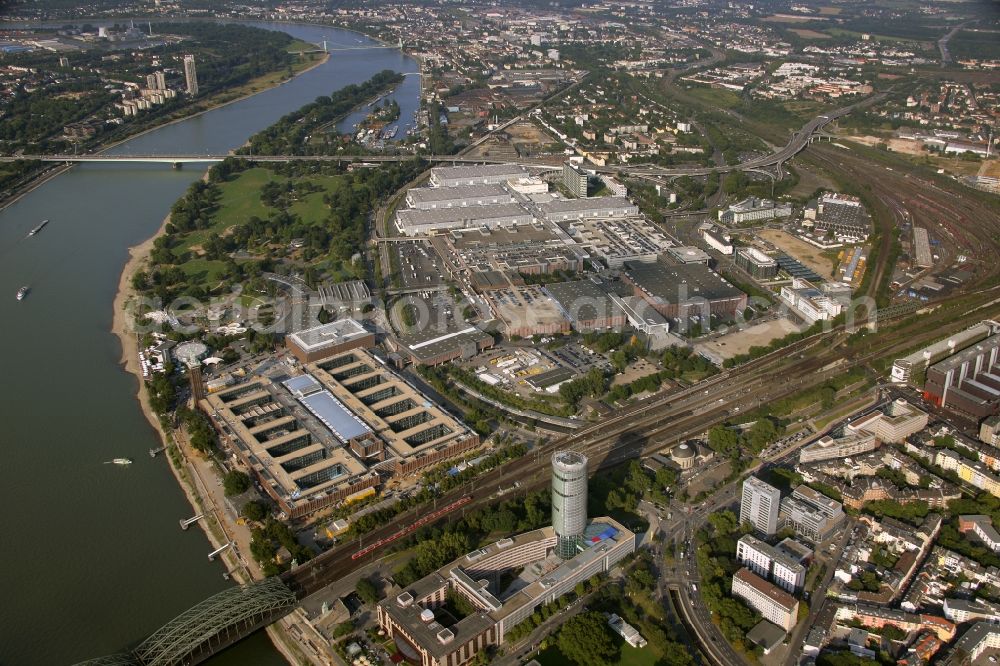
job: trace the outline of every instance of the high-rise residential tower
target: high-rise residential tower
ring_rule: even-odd
[[[586,455],[572,451],[565,450],[554,453],[552,459],[552,524],[558,540],[556,550],[559,556],[565,559],[572,558],[577,552],[577,547],[584,534],[587,524],[587,492],[588,484]]]
[[[189,54],[184,56],[184,70],[186,79],[187,93],[192,96],[196,96],[199,90],[198,85],[196,66],[194,55]]]
[[[750,522],[758,532],[768,535],[777,533],[780,504],[780,491],[772,486],[751,475],[743,482],[742,497],[740,509],[740,524]]]

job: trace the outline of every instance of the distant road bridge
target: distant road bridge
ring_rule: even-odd
[[[204,155],[188,154],[96,154],[85,155],[63,154],[39,155],[0,156],[0,162],[11,162],[21,160],[33,160],[49,162],[76,163],[155,163],[174,164],[197,163],[217,163],[231,157],[251,160],[257,162],[320,161],[325,162],[352,162],[369,163],[409,161],[419,156],[413,155],[264,155],[208,154]],[[510,159],[504,159],[450,155],[424,155],[419,157],[427,161],[436,162],[452,162],[459,164],[509,163]],[[545,166],[555,169],[562,166],[541,164],[521,159],[520,163],[532,166]]]
[[[883,99],[887,94],[881,93],[855,103],[813,118],[799,130],[794,132],[786,145],[770,154],[748,160],[739,164],[707,167],[682,167],[670,168],[653,165],[636,165],[586,166],[590,171],[613,174],[619,172],[642,177],[701,176],[734,171],[759,171],[772,167],[777,168],[780,176],[782,165],[803,149],[817,135],[830,136],[823,131],[828,124],[862,106],[868,105]],[[299,161],[373,163],[406,161],[414,159],[414,155],[196,155],[189,154],[163,155],[92,154],[87,155],[54,154],[41,155],[0,156],[0,163],[21,160],[33,160],[68,163],[163,163],[178,166],[188,163],[218,163],[230,156],[261,162],[282,162]],[[537,169],[554,170],[562,167],[537,160],[512,159],[451,155],[424,155],[419,157],[429,162],[459,164],[481,164],[514,163]]]

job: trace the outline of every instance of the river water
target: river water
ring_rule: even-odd
[[[200,529],[180,530],[177,522],[192,511],[162,456],[151,460],[146,452],[160,441],[141,413],[135,397],[137,381],[119,365],[120,344],[111,332],[112,304],[128,249],[153,235],[172,204],[201,173],[199,166],[175,172],[167,165],[78,165],[0,212],[0,491],[0,577],[4,581],[0,611],[0,666],[59,665],[126,649],[187,608],[227,586],[221,563],[208,563],[209,543]],[[419,65],[396,49],[334,51],[328,62],[277,88],[137,138],[114,149],[115,153],[221,153],[242,145],[251,134],[320,95],[366,80],[382,69],[416,73]],[[374,45],[373,41],[351,32],[315,26],[259,23],[315,44],[327,39],[329,48]],[[285,663],[262,632],[213,659],[212,665]],[[419,102],[419,77],[409,75],[394,95],[401,105],[401,120],[410,121]],[[104,463],[122,455],[135,461],[129,468]],[[29,297],[17,303],[14,294],[21,285],[31,285]],[[42,219],[52,220],[36,237],[25,236]]]

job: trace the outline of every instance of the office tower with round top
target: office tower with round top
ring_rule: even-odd
[[[554,531],[558,539],[556,549],[559,556],[565,559],[572,558],[577,552],[577,548],[583,537],[587,524],[587,491],[588,485],[587,470],[588,460],[583,454],[572,451],[564,450],[552,454],[552,520]]]

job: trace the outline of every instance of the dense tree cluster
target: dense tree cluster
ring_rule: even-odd
[[[477,543],[492,533],[506,535],[532,530],[547,524],[550,520],[549,493],[543,491],[531,494],[522,499],[508,501],[476,510],[443,529],[433,527],[422,530],[402,545],[413,546],[411,559],[402,567],[394,572],[394,578],[399,585],[406,586],[470,550]]]
[[[191,445],[197,450],[204,453],[214,449],[218,442],[217,434],[207,415],[199,410],[193,410],[183,406],[178,412],[178,416],[185,427]]]
[[[924,501],[916,501],[903,504],[893,500],[878,500],[864,504],[864,511],[878,517],[890,517],[918,526],[930,511],[929,505]]]
[[[158,23],[155,30],[159,34],[178,34],[188,36],[195,40],[195,45],[183,44],[181,48],[194,53],[197,60],[198,81],[200,94],[212,93],[223,88],[237,86],[274,71],[288,70],[295,56],[286,51],[293,38],[285,32],[257,28],[235,23],[199,22]]]
[[[374,583],[367,577],[360,578],[355,587],[355,591],[364,603],[374,604],[379,600],[380,596],[378,589]]]
[[[668,468],[663,468],[654,475],[649,472],[636,460],[632,460],[629,465],[624,476],[606,496],[603,507],[596,507],[599,513],[610,511],[620,510],[630,513],[634,513],[640,500],[648,494],[653,501],[662,502],[666,501],[666,489],[675,483],[677,478],[676,472]]]
[[[154,374],[152,378],[146,382],[149,402],[152,409],[161,416],[165,415],[173,408],[176,398],[176,390],[170,378],[173,372],[173,368],[172,364],[167,364],[164,369],[164,372]]]
[[[561,652],[575,663],[584,666],[603,666],[613,661],[617,656],[619,651],[610,628],[604,616],[594,611],[587,611],[574,616],[563,625],[558,634],[558,645]]]
[[[284,523],[270,517],[265,520],[264,526],[254,527],[251,531],[251,554],[260,565],[265,575],[270,576],[275,575],[289,568],[290,561],[277,562],[276,557],[279,548],[284,547],[293,560],[301,564],[314,556],[312,549],[299,543],[290,527]]]
[[[943,547],[968,557],[987,567],[992,566],[1000,567],[1000,557],[978,540],[972,540],[958,531],[957,516],[967,514],[982,514],[990,516],[995,525],[1000,524],[1000,499],[985,491],[973,499],[961,498],[949,502],[948,509],[949,518],[942,526],[937,543]]]
[[[607,627],[606,615],[615,613],[638,630],[649,644],[641,651],[653,653],[640,657],[660,666],[693,666],[695,661],[688,647],[680,640],[673,627],[665,621],[661,606],[655,596],[657,584],[656,564],[648,553],[639,552],[629,561],[623,561],[624,577],[607,580],[596,577],[585,583],[578,584],[572,596],[581,597],[587,594],[591,595],[587,600],[588,612],[595,612]],[[563,641],[577,638],[572,631],[570,637],[565,639],[561,633],[556,638],[554,646],[566,663],[584,664],[572,647],[568,652],[563,649]],[[602,663],[627,663],[629,655],[619,652],[626,649],[622,640],[612,634],[612,645],[614,652],[607,655]],[[514,630],[522,629],[520,624]],[[557,663],[549,659],[548,663]]]
[[[260,522],[264,520],[268,515],[269,511],[267,505],[263,502],[259,500],[251,500],[244,504],[241,510],[241,515],[248,520]]]
[[[701,581],[699,592],[704,603],[717,616],[719,629],[730,642],[750,653],[752,646],[746,640],[746,633],[760,620],[760,616],[731,595],[731,578],[740,565],[735,561],[736,541],[742,534],[736,515],[727,510],[719,513],[711,520],[712,532],[702,528],[698,534],[698,546],[696,554]]]
[[[564,383],[559,386],[559,394],[567,404],[574,410],[578,407],[580,400],[587,397],[601,398],[606,392],[610,382],[610,375],[598,368],[591,368],[586,374],[578,378]]]
[[[251,137],[249,150],[243,148],[240,152],[262,155],[301,155],[326,154],[332,147],[341,148],[341,144],[314,143],[309,140],[314,132],[347,114],[355,107],[402,82],[404,75],[388,70],[383,70],[362,84],[351,84],[327,96],[320,96],[316,100],[285,116],[269,127]]]
[[[772,418],[762,416],[749,428],[739,432],[725,425],[716,425],[709,432],[708,444],[711,449],[722,455],[733,458],[739,457],[745,452],[756,455],[783,434],[784,426]]]
[[[244,472],[237,470],[232,470],[225,475],[223,482],[224,491],[227,496],[236,496],[248,491],[252,484],[249,476]]]

